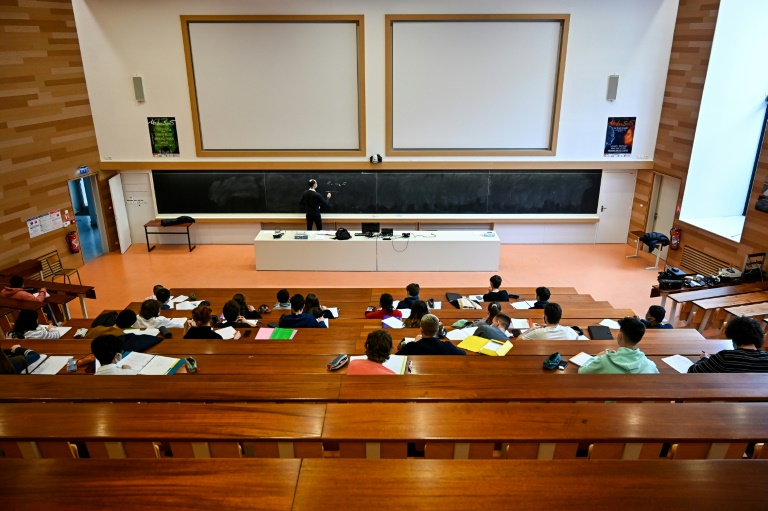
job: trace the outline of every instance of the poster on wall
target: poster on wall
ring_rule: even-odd
[[[60,210],[55,210],[48,213],[31,218],[26,221],[30,237],[34,238],[60,228],[64,227],[62,220]]]
[[[608,117],[605,141],[604,156],[609,157],[627,157],[631,155],[636,121],[636,117]]]
[[[175,117],[149,117],[147,118],[153,157],[179,157],[180,155],[177,131]]]

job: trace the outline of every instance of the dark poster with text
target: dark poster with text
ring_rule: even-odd
[[[605,141],[604,156],[631,156],[636,122],[636,117],[609,117],[608,121]]]
[[[147,117],[153,157],[176,157],[180,156],[178,138],[175,117]]]

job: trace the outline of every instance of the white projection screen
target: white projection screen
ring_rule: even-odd
[[[388,100],[388,152],[393,155],[522,155],[551,155],[555,154],[568,27],[568,15],[559,15],[437,16],[393,16],[387,18],[388,82],[390,93]]]
[[[197,153],[201,156],[271,155],[362,155],[365,147],[363,52],[362,16],[234,16],[228,17],[202,16],[182,16]]]

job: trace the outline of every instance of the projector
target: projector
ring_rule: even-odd
[[[294,235],[294,239],[308,239],[308,234],[305,232],[296,232]]]

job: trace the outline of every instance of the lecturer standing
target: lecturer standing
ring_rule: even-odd
[[[304,191],[299,202],[300,206],[304,208],[306,214],[307,230],[311,230],[314,223],[318,230],[322,230],[321,206],[327,206],[332,193],[327,193],[325,198],[316,191],[317,183],[316,179],[309,179],[309,189]]]

